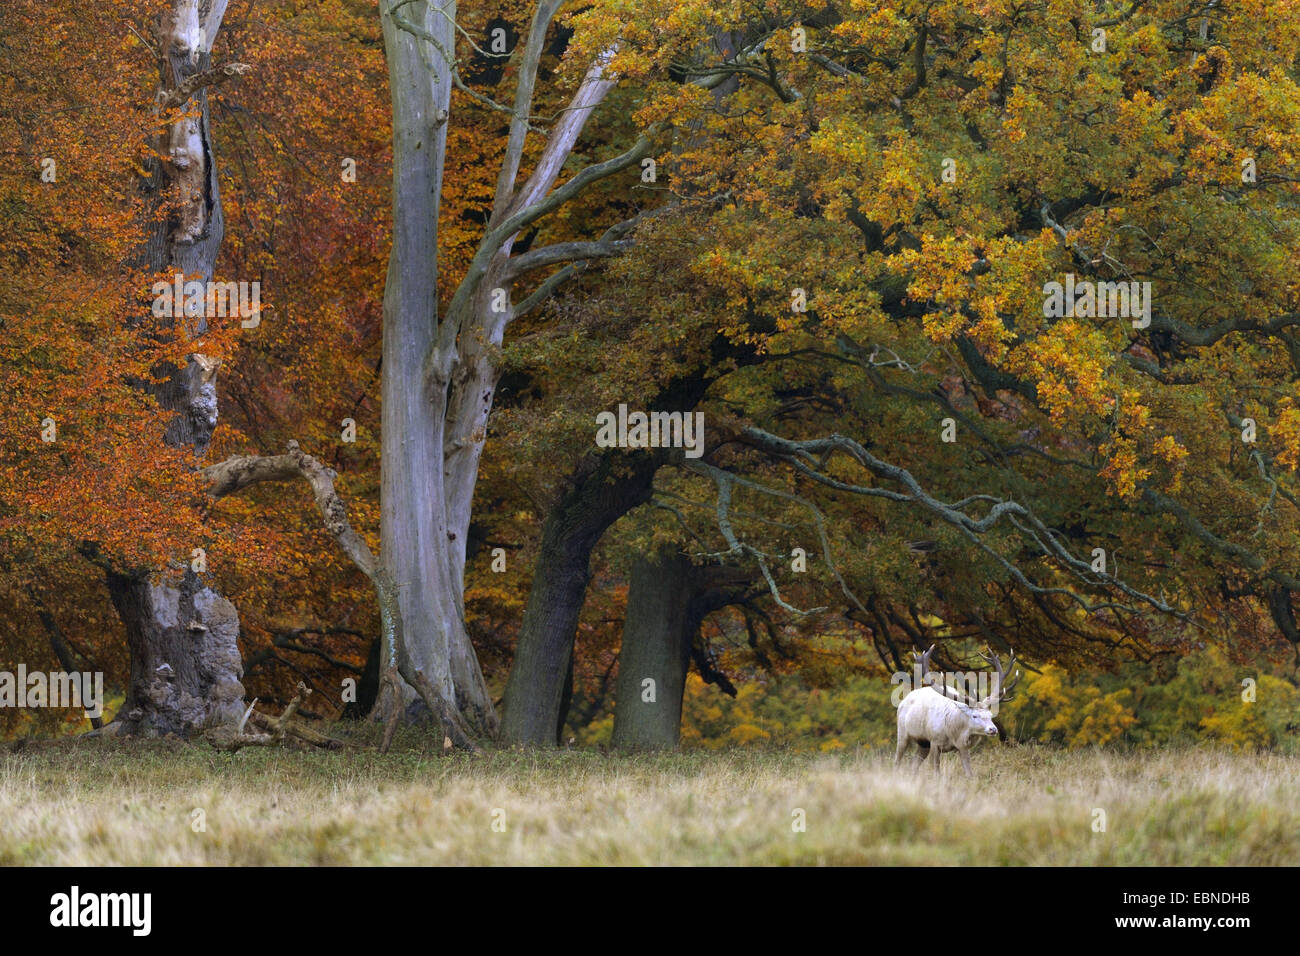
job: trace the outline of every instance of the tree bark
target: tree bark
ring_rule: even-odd
[[[685,678],[692,658],[705,682],[717,685],[722,692],[736,697],[736,688],[718,666],[708,643],[697,642],[703,622],[712,612],[747,599],[757,579],[752,571],[726,564],[695,566],[681,553],[669,552],[638,559],[632,571],[616,685],[615,716],[612,745],[620,750],[673,749],[679,744]],[[645,685],[647,679],[654,681],[653,687]]]
[[[562,500],[546,517],[540,550],[505,693],[501,733],[504,743],[542,747],[554,743],[565,716],[562,706],[566,677],[572,670],[574,640],[590,577],[590,554],[603,533],[617,518],[650,499],[655,472],[663,461],[662,456],[618,451],[587,459]],[[630,472],[614,466],[630,463]]]
[[[621,750],[670,749],[679,744],[682,701],[694,628],[699,627],[689,608],[693,592],[691,564],[683,554],[670,553],[639,557],[632,570],[616,687],[615,719],[612,745]]]
[[[538,557],[504,698],[502,737],[506,743],[528,746],[549,746],[567,716],[562,705],[565,675],[571,670],[574,640],[590,577],[590,555],[606,530],[627,513],[651,499],[655,472],[671,458],[667,451],[633,453],[618,449],[583,458],[571,478],[568,489],[546,518]],[[715,369],[727,363],[741,368],[761,360],[751,345],[734,345],[721,335],[711,342],[707,360],[692,374],[671,380],[646,403],[655,410],[693,413],[716,378]]]
[[[533,169],[522,183],[518,181],[534,111],[534,92],[549,30],[563,0],[537,0],[527,36],[512,70],[516,83],[508,135],[490,216],[483,235],[440,321],[437,311],[437,224],[451,86],[460,83],[455,63],[455,0],[381,0],[380,7],[392,92],[394,139],[394,240],[385,299],[383,414],[383,563],[391,572],[399,597],[412,662],[472,731],[494,735],[498,721],[464,623],[464,567],[472,503],[494,395],[500,375],[500,347],[509,322],[533,307],[576,269],[560,268],[517,308],[510,298],[515,280],[531,269],[617,254],[632,223],[617,225],[596,243],[565,243],[532,251],[527,263],[510,258],[515,237],[601,179],[633,167],[652,151],[652,135],[667,134],[667,123],[656,124],[620,156],[586,166],[556,186],[588,120],[618,80],[607,72],[618,45],[596,53],[569,104],[551,123]],[[723,81],[720,76],[698,81],[708,89]]]
[[[454,51],[455,0],[404,5],[403,13],[438,46],[397,27],[391,15],[394,0],[383,0],[381,19],[389,67],[393,120],[393,236],[384,301],[381,463],[381,562],[394,583],[410,664],[425,677],[441,706],[459,714],[473,734],[492,735],[497,720],[463,620],[463,549],[469,519],[449,524],[444,446],[449,383],[436,362],[433,376],[426,381],[426,358],[436,346],[438,328],[437,226],[445,158],[446,128],[452,83],[449,64],[441,57]],[[377,712],[386,713],[392,702],[381,698]]]
[[[126,704],[115,722],[115,732],[189,734],[242,716],[242,669],[238,647],[239,622],[236,607],[188,571],[178,587],[155,581],[149,569],[110,572],[108,584],[113,603],[125,625],[131,664]],[[179,272],[188,281],[210,282],[224,232],[221,198],[209,132],[207,86],[244,71],[240,64],[209,72],[211,47],[226,7],[225,0],[177,0],[159,22],[159,110],[182,110],[153,145],[164,160],[148,159],[141,187],[146,199],[145,237],[139,259],[154,274],[169,279]],[[197,460],[203,458],[216,425],[218,411],[215,378],[219,362],[194,353],[183,368],[158,368],[161,384],[142,384],[163,409],[175,413],[161,438],[174,447],[191,448]],[[158,334],[195,338],[207,332],[206,317],[164,319]]]
[[[203,587],[191,572],[180,588],[148,583],[129,576],[109,574],[108,589],[117,611],[127,625],[130,650],[130,678],[126,700],[114,723],[117,733],[148,735],[175,734],[184,738],[202,730],[239,722],[244,710],[241,662],[238,648],[239,622],[234,606],[210,588]]]

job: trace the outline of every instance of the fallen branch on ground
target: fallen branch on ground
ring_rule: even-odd
[[[301,680],[297,686],[297,692],[278,719],[254,712],[255,699],[237,725],[226,725],[206,730],[202,736],[214,749],[233,753],[246,746],[273,746],[283,744],[285,736],[291,736],[310,744],[328,749],[337,749],[342,746],[341,742],[299,724],[290,724],[290,720],[311,691]],[[262,732],[248,733],[244,730],[250,722]]]

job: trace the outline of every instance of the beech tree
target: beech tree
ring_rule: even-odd
[[[240,63],[212,67],[211,52],[229,0],[177,0],[157,21],[158,88],[156,98],[161,128],[144,163],[142,241],[137,263],[142,273],[169,282],[175,274],[202,287],[204,301],[224,234],[224,219],[209,121],[207,89],[246,70]],[[154,568],[122,568],[108,563],[108,589],[125,626],[132,660],[128,696],[115,727],[124,732],[188,734],[196,729],[238,721],[243,709],[242,669],[238,647],[239,621],[235,605],[207,585],[194,569],[187,571],[178,585],[156,579]],[[190,449],[197,460],[204,456],[218,418],[216,378],[220,362],[198,350],[209,331],[206,312],[155,321],[152,313],[139,321],[137,329],[189,346],[184,363],[164,363],[155,370],[161,381],[143,384],[162,409],[174,414],[160,440],[174,447]]]
[[[538,307],[587,263],[625,251],[642,213],[609,224],[596,238],[566,240],[515,251],[516,240],[526,230],[536,231],[601,180],[639,165],[673,129],[667,119],[652,122],[630,145],[606,160],[584,164],[560,181],[581,134],[620,79],[621,44],[614,38],[571,45],[568,58],[582,61],[577,88],[550,125],[539,129],[539,72],[561,0],[542,0],[534,6],[527,33],[514,53],[515,92],[509,104],[491,104],[510,117],[490,213],[463,275],[441,308],[437,272],[440,208],[452,87],[468,88],[460,76],[456,4],[434,0],[384,0],[381,7],[393,100],[394,144],[394,239],[385,301],[382,565],[392,579],[412,664],[430,684],[431,707],[466,733],[494,734],[499,723],[466,631],[463,605],[466,547],[475,487],[501,365],[499,351],[509,325]],[[708,90],[727,77],[702,78],[697,86]],[[674,51],[670,45],[657,56],[663,63]],[[532,289],[515,302],[515,288]],[[598,19],[589,9],[585,25]]]
[[[215,473],[208,470],[217,419],[216,372],[261,324],[258,313],[209,315],[202,290],[194,310],[178,313],[157,300],[155,282],[170,290],[177,275],[200,291],[213,279],[226,220],[207,96],[215,88],[249,72],[238,62],[213,63],[212,47],[225,17],[226,3],[156,4],[146,9],[160,14],[152,25],[138,0],[66,10],[48,36],[37,26],[35,5],[17,5],[3,25],[6,48],[25,33],[57,48],[57,35],[96,51],[73,82],[51,85],[40,69],[59,58],[37,44],[13,72],[36,71],[4,116],[29,157],[5,166],[3,192],[25,210],[58,212],[52,216],[22,214],[5,236],[6,273],[14,257],[37,251],[31,287],[7,289],[4,306],[11,349],[0,363],[0,386],[15,417],[5,423],[0,469],[7,514],[3,570],[34,605],[59,664],[117,671],[116,628],[97,611],[106,589],[87,580],[97,571],[121,617],[129,651],[127,699],[110,731],[190,734],[208,725],[231,725],[243,715],[239,639],[248,642],[234,605],[221,594],[257,592],[235,567],[258,564],[258,523],[210,511],[216,498],[270,477],[335,477],[306,456],[273,456],[254,468],[239,454]],[[244,251],[273,249],[273,235],[238,243],[232,269],[240,280],[266,274]],[[279,317],[323,290],[320,283],[277,300]],[[152,101],[141,96],[150,79],[141,64],[153,61],[159,83]],[[245,437],[227,427],[215,443],[239,444]],[[48,176],[38,179],[27,172],[47,155]],[[272,52],[294,53],[301,30]],[[19,423],[44,419],[50,427],[31,432]],[[326,528],[344,513],[337,498]],[[317,301],[313,333],[325,328]],[[285,415],[293,435],[303,419]],[[236,214],[246,218],[253,203],[242,202]],[[46,109],[66,126],[41,119]],[[243,548],[227,547],[244,531]],[[57,308],[60,296],[76,308]]]

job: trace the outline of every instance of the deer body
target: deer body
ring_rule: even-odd
[[[950,698],[928,686],[913,691],[906,696],[899,706],[897,717],[897,747],[895,763],[899,762],[908,746],[915,743],[924,751],[922,759],[931,758],[937,772],[939,765],[939,755],[954,750],[960,754],[966,774],[972,774],[969,758],[969,749],[982,738],[998,735],[990,709],[969,705]]]
[[[932,686],[921,687],[910,692],[899,704],[897,716],[897,745],[895,764],[899,762],[909,746],[915,743],[923,750],[922,761],[931,757],[937,773],[942,752],[956,751],[960,754],[966,775],[973,775],[968,752],[982,738],[1000,736],[993,720],[993,708],[1001,701],[1010,699],[1010,691],[1019,678],[1018,672],[1010,681],[1005,680],[1007,672],[1015,662],[1014,652],[1006,669],[995,653],[984,658],[996,668],[996,682],[993,693],[979,700],[966,696],[956,689],[946,687],[941,691]],[[922,673],[926,673],[934,645],[923,654],[917,654]]]

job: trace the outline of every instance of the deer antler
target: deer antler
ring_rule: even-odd
[[[1021,671],[1016,671],[1009,682],[1006,675],[1015,666],[1016,658],[1012,648],[1009,660],[1004,667],[998,655],[990,649],[989,656],[981,653],[980,657],[995,668],[997,675],[997,683],[999,699],[1004,702],[1011,700],[1014,696],[1011,692],[1018,683],[1021,675]]]
[[[920,666],[920,673],[921,683],[924,684],[927,675],[929,671],[930,658],[937,645],[932,643],[928,650],[923,653],[912,652],[913,656],[918,662]]]
[[[974,700],[965,694],[946,680],[936,682],[930,685],[938,692],[949,698],[962,703],[973,704]],[[928,650],[923,653],[912,652],[920,665],[920,684],[925,686],[932,654],[938,644],[932,643]]]
[[[250,716],[259,699],[255,698],[244,713],[238,724],[236,731],[236,735],[243,735],[245,727]]]

